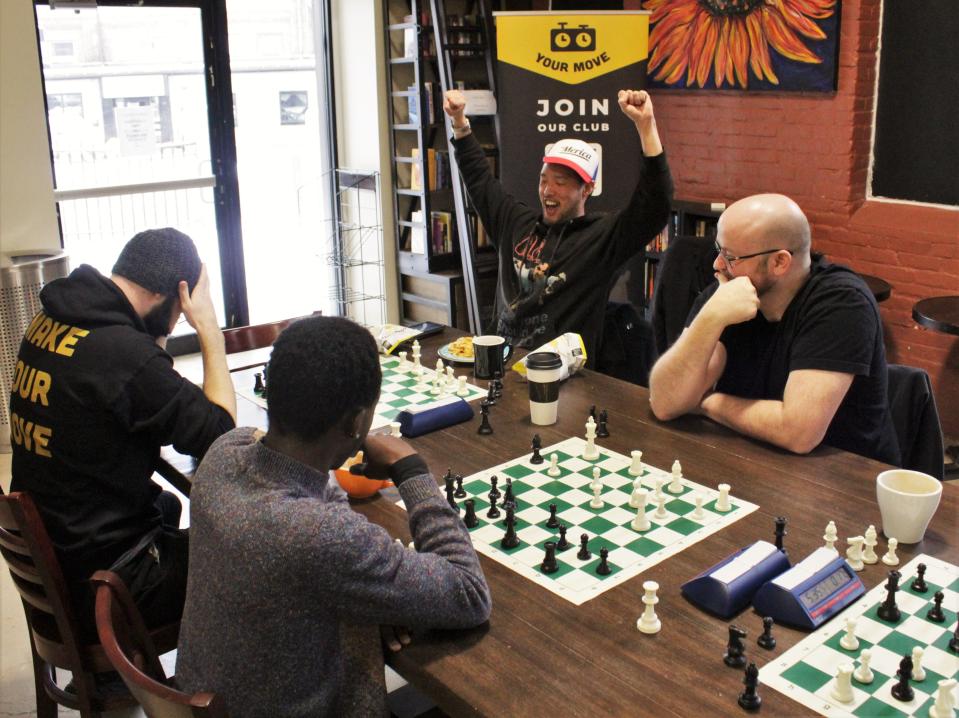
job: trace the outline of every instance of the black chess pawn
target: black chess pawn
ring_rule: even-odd
[[[479,521],[475,511],[475,500],[469,497],[464,503],[465,508],[464,523],[467,528],[475,528],[479,523]]]
[[[957,621],[956,627],[954,631],[953,635],[949,642],[948,646],[951,651],[955,653],[959,654],[959,621]]]
[[[489,494],[489,500],[490,506],[486,514],[487,518],[494,519],[498,518],[501,514],[496,504],[496,501],[492,490]]]
[[[923,562],[917,565],[917,575],[910,587],[912,591],[919,593],[925,593],[928,591],[928,587],[924,579],[924,575],[926,570],[926,566]]]
[[[467,493],[463,486],[464,477],[458,473],[454,478],[456,486],[456,488],[453,495],[457,498],[463,498],[467,496]]]
[[[554,573],[558,571],[558,566],[555,555],[556,549],[556,543],[549,541],[544,544],[545,554],[544,559],[541,565],[541,569],[543,573],[550,574]]]
[[[596,406],[591,404],[589,412],[589,416],[593,418],[594,422],[597,420]]]
[[[604,409],[600,411],[596,435],[599,438],[608,438],[610,435],[607,425],[608,419],[608,412]]]
[[[611,569],[608,564],[608,550],[605,546],[600,549],[600,562],[597,566],[596,571],[597,575],[608,575],[611,573]]]
[[[589,538],[587,534],[583,533],[580,538],[580,548],[577,554],[577,558],[581,560],[586,560],[591,559],[592,555],[588,548],[588,542]]]
[[[560,524],[558,528],[560,536],[559,540],[557,543],[557,551],[565,551],[573,545],[566,539],[567,527],[565,524]]]
[[[481,435],[488,435],[493,433],[493,430],[489,422],[489,408],[490,404],[489,401],[484,399],[480,404],[481,422],[477,433]]]
[[[757,644],[764,649],[771,650],[775,648],[776,644],[776,640],[772,634],[772,629],[774,625],[774,619],[771,617],[763,617],[763,633],[757,638]]]
[[[265,389],[263,381],[263,373],[255,373],[254,378],[254,386],[253,390],[255,394],[261,395],[264,393]]]
[[[545,525],[548,528],[559,528],[559,522],[557,516],[557,504],[549,504],[550,516]]]
[[[755,663],[750,662],[745,671],[745,675],[743,681],[745,687],[743,692],[739,694],[738,700],[738,704],[744,709],[751,712],[759,710],[761,706],[762,700],[757,691],[759,683],[759,671]]]
[[[511,506],[506,508],[506,532],[500,543],[502,548],[507,549],[511,549],[516,547],[520,544],[515,528],[514,508]]]
[[[445,489],[447,501],[452,509],[458,513],[459,513],[459,507],[454,497],[454,481],[452,477],[447,477],[445,480]]]
[[[744,641],[747,635],[745,630],[737,626],[731,624],[728,629],[729,633],[727,647],[723,657],[724,663],[728,666],[736,668],[742,668],[746,666],[745,646]]]
[[[490,493],[491,497],[498,501],[501,495],[501,493],[498,487],[498,477],[494,475],[490,477],[491,492]]]
[[[775,518],[775,545],[777,550],[784,552],[784,538],[787,533],[786,529],[787,519],[788,518],[781,516]]]
[[[488,390],[487,395],[485,401],[490,405],[494,405],[497,403],[497,399],[495,391],[495,385],[491,380],[488,385]]]
[[[942,609],[942,604],[944,597],[943,591],[937,591],[934,595],[934,605],[928,611],[925,618],[938,623],[945,623],[945,615]]]
[[[896,603],[895,594],[898,590],[898,583],[901,574],[897,571],[889,571],[886,587],[887,593],[886,598],[877,610],[878,617],[889,622],[896,622],[901,618],[901,613]]]
[[[453,473],[451,467],[448,467],[443,479],[445,481],[446,479],[453,478]]]
[[[892,686],[891,692],[894,698],[900,701],[908,702],[914,699],[914,692],[909,683],[912,678],[913,672],[913,663],[911,655],[906,655],[900,662],[899,668],[896,675],[899,680],[896,684]]]
[[[502,397],[503,391],[502,372],[498,371],[495,371],[493,376],[492,385],[493,383],[494,396],[497,400]]]
[[[542,446],[542,442],[539,433],[533,435],[531,446],[533,452],[529,463],[536,465],[544,463],[544,459],[540,452]]]

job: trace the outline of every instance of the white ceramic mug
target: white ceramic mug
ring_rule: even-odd
[[[922,540],[926,529],[940,502],[942,491],[942,483],[936,478],[924,473],[903,469],[895,469],[882,472],[877,476],[876,485],[877,497],[881,514],[883,532],[887,538],[896,538],[900,544],[914,544]]]

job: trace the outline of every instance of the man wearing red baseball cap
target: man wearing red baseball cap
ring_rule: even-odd
[[[444,111],[452,118],[453,140],[457,163],[474,206],[498,253],[499,269],[492,331],[516,345],[532,348],[568,331],[582,335],[588,358],[597,354],[608,293],[617,270],[659,233],[668,221],[673,185],[656,126],[651,97],[643,90],[622,90],[617,94],[620,108],[636,127],[642,146],[639,181],[625,208],[611,214],[587,213],[585,206],[596,185],[600,164],[600,148],[577,139],[562,139],[547,148],[539,178],[539,212],[510,196],[492,174],[481,146],[471,132],[463,94],[455,89],[445,94]]]

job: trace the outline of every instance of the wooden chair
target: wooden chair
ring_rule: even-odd
[[[214,694],[203,692],[191,695],[177,690],[171,685],[172,679],[166,676],[150,635],[122,579],[111,571],[98,571],[90,578],[96,587],[96,624],[101,643],[108,658],[149,718],[226,718],[226,712],[222,701]]]
[[[130,694],[102,697],[96,693],[94,674],[112,671],[112,666],[100,644],[83,642],[62,570],[48,534],[32,499],[22,491],[0,496],[0,549],[23,603],[27,626],[30,632],[38,718],[55,718],[59,705],[78,710],[82,716],[98,716],[102,711],[137,705]],[[179,631],[179,622],[156,630],[151,634],[155,645],[163,652],[175,649]],[[56,667],[73,673],[73,691],[68,692],[56,684]]]

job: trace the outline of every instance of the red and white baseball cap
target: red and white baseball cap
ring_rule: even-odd
[[[587,143],[581,140],[568,138],[555,142],[543,158],[543,163],[558,164],[568,167],[574,171],[587,183],[595,183],[599,167],[599,156],[596,150]]]

